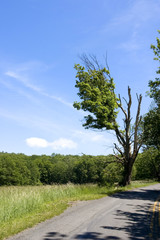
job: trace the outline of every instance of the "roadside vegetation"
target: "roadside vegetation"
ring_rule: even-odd
[[[80,185],[66,184],[68,185],[36,186],[19,186],[1,187],[0,190],[0,239],[4,239],[4,238],[19,232],[40,222],[60,214],[69,206],[71,202],[79,200],[85,200],[98,198],[102,197],[106,195],[106,188],[100,188],[95,185]]]
[[[68,206],[72,205],[75,201],[84,200],[91,200],[101,198],[113,194],[113,193],[131,189],[137,187],[149,185],[156,183],[153,181],[142,181],[138,182],[133,182],[130,186],[124,187],[114,187],[98,186],[94,184],[75,185],[70,183],[65,185],[57,185],[35,186],[6,186],[0,187],[0,240],[4,239],[36,224],[57,215],[61,214]]]
[[[123,176],[123,169],[121,165],[114,161],[114,156],[110,155],[106,156],[94,156],[84,155],[80,156],[53,154],[49,156],[44,155],[40,156],[37,155],[29,156],[22,154],[7,153],[1,152],[0,155],[0,240],[4,239],[38,223],[57,215],[61,213],[70,205],[75,201],[97,199],[117,192],[147,185],[149,185],[159,179],[159,151],[155,149],[151,148],[139,154],[134,165],[132,173],[132,180],[131,185],[124,187],[120,187],[119,183]]]

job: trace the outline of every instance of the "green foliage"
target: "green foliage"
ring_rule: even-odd
[[[54,183],[65,184],[70,181],[69,180],[69,179],[68,175],[70,170],[68,166],[65,162],[61,161],[57,162],[57,163],[53,165],[52,176],[52,182]]]
[[[156,107],[155,107],[148,112],[144,117],[143,123],[143,127],[144,131],[143,136],[144,143],[146,146],[159,148],[160,144],[160,78],[158,77],[153,81],[149,81],[150,93],[150,97],[153,98],[155,103],[156,103]],[[155,56],[154,60],[158,61],[159,67],[158,65],[158,69],[155,73],[160,74],[160,40],[158,37],[157,39],[157,46],[153,45],[151,45],[151,50],[152,48]],[[158,31],[159,32],[160,34],[160,31]]]
[[[103,184],[108,185],[106,186],[111,186],[122,181],[123,173],[123,168],[121,164],[118,164],[114,162],[115,163],[111,163],[107,165],[103,171]]]
[[[40,156],[37,156],[34,162],[37,166],[39,170],[40,174],[39,179],[41,183],[46,184],[50,184],[52,180],[52,175],[53,165],[51,161],[51,157],[49,156],[44,155]]]
[[[82,184],[83,183],[94,183],[98,182],[98,166],[97,166],[95,157],[91,156],[89,156],[83,155],[80,160],[81,161],[77,161],[74,168],[75,175],[76,177],[75,182],[78,183]]]
[[[85,185],[80,185],[66,184],[68,185],[36,186],[28,186],[18,187],[13,186],[7,187],[1,187],[0,190],[0,240],[6,239],[11,235],[13,235],[40,222],[53,217],[60,214],[69,206],[71,202],[78,200],[89,200],[103,197],[103,196],[107,195],[107,189],[103,187],[100,188],[96,185],[91,184]]]
[[[41,156],[35,155],[31,156],[27,156],[23,154],[5,153],[0,153],[0,186],[7,185],[50,185],[55,183],[58,184],[64,184],[68,183],[83,184],[90,183],[94,184],[111,186],[122,181],[123,175],[123,169],[122,165],[116,163],[114,155],[102,156],[98,156],[84,155],[80,156],[76,155],[63,155],[57,154],[50,156],[43,155]],[[152,178],[160,179],[160,152],[154,148],[151,148],[138,155],[132,174],[132,179],[154,179]]]
[[[148,148],[150,149],[145,149],[143,153],[139,154],[137,158],[135,163],[136,173],[135,179],[139,179],[137,180],[144,179],[155,179],[160,180],[160,153],[157,149],[153,148]]]
[[[151,156],[148,152],[149,151],[144,151],[143,153],[139,154],[137,158],[135,163],[136,171],[136,175],[135,179],[141,180],[142,179],[151,179],[155,177],[154,170],[154,169]]]
[[[116,96],[114,92],[115,86],[113,80],[110,76],[109,72],[106,68],[95,70],[97,69],[88,69],[86,72],[85,68],[78,64],[74,66],[77,71],[76,79],[77,78],[75,87],[79,89],[78,95],[82,101],[80,102],[74,102],[73,106],[79,110],[82,109],[85,111],[89,111],[92,115],[85,116],[85,123],[82,125],[87,128],[92,128],[103,129],[101,128],[110,129],[114,129],[116,124],[115,120],[118,112],[115,110],[118,108],[117,104],[117,100]]]
[[[146,146],[158,148],[160,147],[160,108],[153,108],[144,116],[143,123],[143,141]]]
[[[160,77],[156,77],[154,81],[149,81],[150,93],[150,97],[154,99],[157,104],[160,105]],[[158,61],[159,67],[158,65],[158,70],[155,72],[158,74],[160,74],[160,40],[157,36],[157,46],[153,45],[151,45],[151,49],[153,49],[153,51],[155,55],[155,56],[154,60]],[[158,31],[159,33],[160,35],[160,31]]]
[[[60,184],[64,184],[70,182],[79,184],[88,183],[96,183],[101,184],[104,182],[103,177],[103,169],[109,164],[111,157],[109,156],[94,156],[84,155],[80,156],[76,155],[75,156],[69,155],[63,156],[65,155],[56,154],[49,156],[44,155],[40,156],[35,155],[31,156],[27,156],[23,154],[5,153],[0,153],[0,185],[30,185],[51,184],[56,183]]]
[[[4,153],[0,153],[0,185],[28,185],[37,184],[39,181],[39,172],[38,168],[34,162],[30,161],[29,162],[29,157],[23,154],[17,154],[11,153],[13,154]]]

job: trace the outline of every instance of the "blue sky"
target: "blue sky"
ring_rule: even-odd
[[[44,0],[1,0],[0,13],[0,130],[0,151],[8,152],[23,153],[30,155],[35,154],[45,154],[49,155],[53,153],[70,154],[90,154],[95,155],[112,153],[113,144],[116,140],[112,133],[85,130],[82,126],[84,113],[76,110],[72,107],[73,102],[78,99],[75,83],[75,76],[74,63],[80,63],[79,55],[83,53],[95,54],[102,62],[107,51],[110,70],[116,85],[116,92],[120,93],[122,97],[127,97],[127,86],[131,86],[133,99],[132,116],[135,117],[137,104],[136,93],[143,95],[141,114],[147,113],[151,102],[145,93],[148,89],[148,81],[155,78],[155,72],[158,66],[153,60],[153,55],[150,45],[156,43],[157,31],[160,27],[160,0]]]

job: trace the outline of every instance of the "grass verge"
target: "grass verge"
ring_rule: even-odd
[[[145,181],[137,181],[126,187],[109,188],[105,187],[99,187],[96,185],[89,184],[83,185],[78,185],[70,184],[64,185],[42,186],[22,186],[0,187],[0,240],[2,240],[21,231],[47,219],[51,218],[60,214],[68,207],[70,202],[80,200],[91,200],[101,198],[105,196],[113,194],[117,192],[124,191],[135,188],[154,184],[157,182]]]

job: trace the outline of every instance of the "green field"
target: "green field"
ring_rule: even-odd
[[[64,185],[40,186],[20,186],[0,187],[0,240],[17,233],[23,230],[36,224],[52,217],[58,215],[64,211],[73,201],[82,200],[88,200],[97,199],[114,193],[115,192],[125,190],[136,187],[153,184],[153,182],[136,182],[130,186],[126,188],[115,188],[99,187],[96,185],[91,184],[81,185],[68,184]]]

